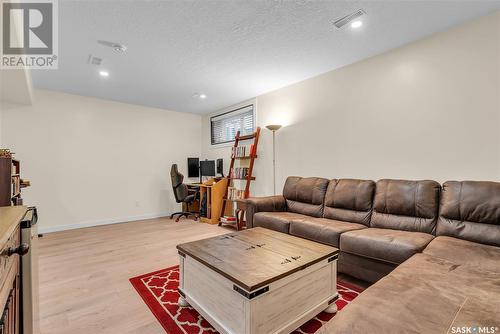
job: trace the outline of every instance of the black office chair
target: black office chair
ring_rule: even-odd
[[[189,194],[188,186],[183,183],[184,176],[178,171],[177,164],[173,164],[171,168],[171,178],[174,195],[177,203],[185,203],[188,207],[192,202],[197,201],[199,192],[198,189],[195,194]],[[175,221],[178,222],[180,218],[184,216],[187,218],[192,215],[194,216],[194,220],[198,220],[198,212],[181,211],[174,213],[169,217],[172,219],[178,215]]]

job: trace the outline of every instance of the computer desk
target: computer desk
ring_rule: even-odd
[[[228,178],[213,178],[201,183],[194,183],[188,184],[188,188],[190,185],[193,189],[198,188],[200,192],[200,206],[202,202],[205,195],[207,199],[207,209],[206,211],[207,213],[205,217],[200,217],[200,221],[204,223],[214,224],[218,224],[221,216],[222,204],[224,200]],[[231,215],[232,209],[232,202],[231,205],[226,205],[225,215]]]

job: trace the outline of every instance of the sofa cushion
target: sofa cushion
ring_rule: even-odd
[[[457,181],[446,181],[443,186],[438,224],[436,234],[442,236],[449,236],[490,245],[500,246],[500,183],[494,182],[468,181],[459,182]]]
[[[323,205],[325,194],[329,181],[323,178],[311,177],[305,178],[292,176],[287,178],[283,191],[283,196],[285,197],[287,206],[287,211],[293,212],[315,217],[321,217],[323,213]]]
[[[291,220],[300,220],[310,218],[304,215],[291,212],[259,212],[254,215],[253,220],[253,227],[258,227],[258,226],[266,228],[285,233],[289,233],[289,228]]]
[[[329,182],[325,197],[323,217],[337,220],[363,224],[368,226],[370,221],[373,197],[375,190],[375,182],[370,180],[344,179],[334,180]]]
[[[293,235],[319,242],[331,245],[331,246],[338,247],[339,243],[340,234],[344,232],[354,230],[366,228],[365,225],[322,218],[315,218],[312,217],[304,219],[291,221],[289,233]]]
[[[343,233],[340,238],[340,249],[345,252],[395,264],[399,264],[411,257],[413,255],[422,251],[425,247],[434,237],[429,234],[418,232],[410,232],[390,229],[368,228],[366,229],[356,230]]]
[[[440,186],[437,182],[428,180],[420,181],[396,180],[391,180],[385,179],[377,182],[372,216],[370,226],[374,227],[419,232],[429,233],[433,234],[435,232],[439,201]]]
[[[456,331],[464,327],[500,327],[500,318],[498,314],[500,307],[500,278],[498,274],[478,272],[451,262],[424,254],[416,254],[385,277],[364,291],[343,309],[329,322],[319,329],[316,334],[357,333],[464,333],[466,331]]]
[[[485,245],[465,240],[443,236],[438,236],[430,242],[430,244],[424,249],[423,253],[453,262],[460,265],[472,267],[481,270],[500,273],[500,247]]]

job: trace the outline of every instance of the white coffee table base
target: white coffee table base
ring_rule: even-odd
[[[179,300],[179,306],[191,306],[199,312],[215,329],[224,334],[274,334],[289,333],[314,317],[323,310],[330,313],[334,313],[338,310],[334,301],[338,298],[336,287],[336,256],[321,261],[274,282],[251,291],[246,291],[225,277],[185,254],[180,255],[180,280],[179,289],[181,296]]]

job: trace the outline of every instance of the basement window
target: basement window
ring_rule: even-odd
[[[254,104],[252,104],[227,112],[214,116],[210,118],[211,128],[211,144],[214,145],[233,142],[238,131],[240,131],[240,136],[252,134],[255,130]]]

